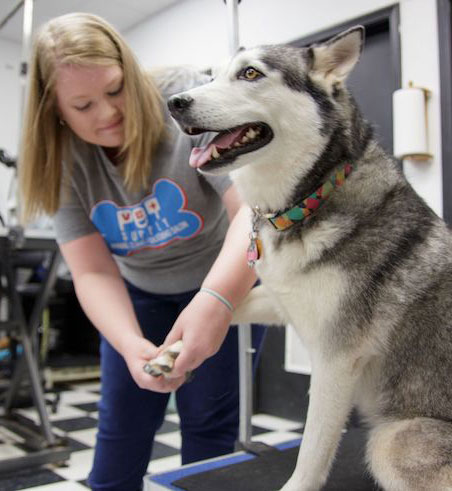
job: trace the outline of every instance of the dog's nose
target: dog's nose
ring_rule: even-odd
[[[190,95],[186,94],[178,94],[180,95],[175,95],[169,98],[168,103],[168,107],[171,113],[180,113],[186,110],[192,103],[194,99]]]

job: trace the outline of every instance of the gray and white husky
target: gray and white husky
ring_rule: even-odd
[[[283,491],[311,491],[323,488],[345,424],[354,405],[368,424],[367,463],[374,478],[386,490],[415,491],[452,490],[452,236],[444,222],[434,214],[408,183],[396,162],[385,153],[374,138],[370,124],[364,120],[343,82],[360,58],[365,30],[359,25],[326,42],[305,48],[277,45],[240,51],[212,82],[172,97],[169,101],[170,112],[184,131],[191,134],[207,131],[220,132],[207,147],[194,149],[190,165],[206,173],[230,173],[244,200],[254,209],[249,256],[264,286],[254,289],[236,313],[236,320],[276,322],[269,300],[274,303],[279,321],[293,325],[310,355],[312,370],[308,416],[295,471]]]

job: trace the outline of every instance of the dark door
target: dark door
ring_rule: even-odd
[[[451,191],[452,177],[452,9],[450,0],[438,0],[438,22],[439,44],[440,70],[441,110],[442,155],[443,189],[443,215],[448,224],[452,226],[452,195]]]

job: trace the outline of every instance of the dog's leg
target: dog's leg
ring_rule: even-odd
[[[352,400],[355,387],[360,372],[359,363],[355,363],[347,357],[329,359],[312,356],[312,372],[310,390],[310,398],[307,419],[295,470],[288,482],[284,485],[281,491],[318,491],[325,484],[343,429],[352,406]]]
[[[282,317],[278,315],[277,310],[272,307],[272,302],[264,287],[261,285],[252,289],[248,295],[234,312],[233,319],[233,324],[247,324],[251,323],[272,324],[284,324]],[[182,341],[178,341],[161,352],[158,357],[145,364],[143,368],[145,372],[154,376],[167,375],[172,371],[176,359],[182,348]]]
[[[286,324],[274,305],[274,302],[264,286],[260,285],[251,290],[239,306],[234,310],[232,322],[234,324],[248,324],[253,323],[271,325],[281,325]]]
[[[452,423],[428,418],[413,418],[415,419],[393,421],[379,424],[371,430],[367,451],[367,461],[372,472],[384,489],[388,491],[452,491]]]

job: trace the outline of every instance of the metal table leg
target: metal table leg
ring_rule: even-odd
[[[32,397],[38,412],[44,437],[49,445],[54,445],[56,441],[55,437],[52,433],[45,404],[45,399],[39,375],[40,374],[37,358],[34,354],[32,338],[38,327],[41,313],[46,304],[52,288],[56,279],[57,269],[60,262],[60,257],[59,252],[55,252],[53,255],[47,278],[42,289],[35,302],[28,327],[25,318],[20,297],[15,286],[14,272],[12,268],[11,261],[6,261],[5,270],[9,286],[10,296],[12,303],[13,317],[17,323],[23,348],[23,356],[18,363],[9,389],[6,396],[4,407],[7,414],[10,413],[16,396],[19,389],[25,367],[30,380]]]

